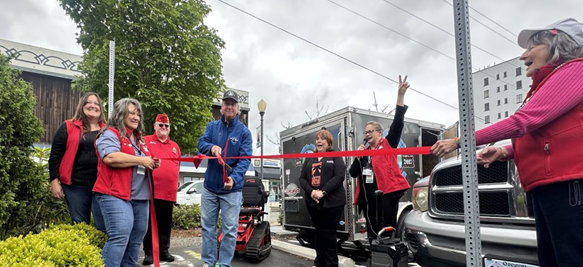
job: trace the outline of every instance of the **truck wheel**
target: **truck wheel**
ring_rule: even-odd
[[[405,228],[404,223],[405,219],[407,216],[411,211],[412,210],[404,210],[400,215],[398,221],[397,228],[396,237],[401,239],[401,241],[405,241]]]

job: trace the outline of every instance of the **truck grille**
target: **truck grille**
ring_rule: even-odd
[[[503,215],[510,215],[510,209],[509,202],[510,204],[509,194],[506,192],[479,192],[480,208],[480,215],[492,215],[496,216]],[[452,213],[463,214],[464,210],[463,201],[463,192],[458,193],[441,193],[435,194],[435,207],[438,212],[445,213]]]
[[[512,211],[511,205],[512,201],[512,192],[509,188],[510,181],[509,177],[510,173],[508,168],[511,165],[507,162],[493,162],[487,170],[482,165],[478,165],[478,181],[480,185],[488,185],[487,190],[483,189],[479,189],[480,213],[483,216],[512,216]],[[440,170],[435,173],[431,180],[432,187],[435,188],[430,196],[432,199],[430,200],[432,212],[436,215],[455,216],[463,216],[464,210],[462,171],[460,164],[449,168]]]
[[[508,162],[502,162],[498,161],[491,164],[489,168],[484,168],[482,165],[478,165],[478,176],[479,184],[500,183],[507,182],[508,178]],[[433,175],[433,185],[440,186],[463,185],[462,176],[462,169],[460,165],[446,169],[442,170]]]

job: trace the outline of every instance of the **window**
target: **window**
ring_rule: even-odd
[[[505,117],[508,117],[509,116],[508,111],[505,111]]]
[[[518,81],[516,81],[516,88],[517,90],[522,89],[522,81],[520,80]]]
[[[497,100],[497,105],[500,106],[501,104],[501,100]]]
[[[501,113],[496,114],[498,115],[498,119],[501,119]]]
[[[520,76],[521,74],[521,67],[517,67],[516,70],[516,76]]]
[[[490,117],[491,116],[487,115],[485,117],[485,124],[489,124],[490,122]]]
[[[508,104],[508,98],[505,98],[504,100],[504,104]]]
[[[489,98],[489,90],[485,90],[484,93],[484,99]]]
[[[489,84],[489,82],[488,78],[484,78],[484,86],[488,86]]]
[[[497,74],[496,76],[496,80],[499,80],[500,78],[500,74]]]
[[[501,92],[500,91],[500,86],[498,86],[497,89],[497,93]]]
[[[517,96],[516,94],[516,103],[518,104],[522,103],[522,94],[518,94]]]
[[[484,111],[489,111],[490,107],[489,109],[489,103],[485,103],[484,106]]]
[[[503,74],[503,77],[506,78],[507,77],[507,73],[506,70]]]
[[[508,90],[507,89],[507,84],[505,84],[504,87],[504,91]]]

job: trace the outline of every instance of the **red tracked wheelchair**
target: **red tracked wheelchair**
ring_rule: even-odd
[[[239,217],[236,246],[235,252],[244,252],[246,257],[251,261],[260,261],[268,257],[271,251],[271,240],[270,225],[268,221],[264,221],[263,217],[268,213],[264,211],[264,206],[267,202],[269,192],[265,192],[261,179],[257,178],[246,178],[244,182],[242,193],[243,199]],[[222,230],[218,238],[218,248],[220,248],[220,243],[223,237]]]

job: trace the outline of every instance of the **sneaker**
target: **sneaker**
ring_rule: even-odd
[[[174,256],[173,256],[167,251],[163,251],[161,252],[160,253],[160,259],[161,261],[172,262],[175,260]]]
[[[143,265],[147,266],[148,265],[152,265],[153,263],[153,255],[145,255],[145,257],[143,261]]]
[[[211,267],[206,263],[205,263],[201,266],[204,267]]]

